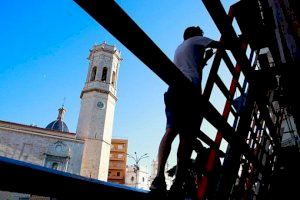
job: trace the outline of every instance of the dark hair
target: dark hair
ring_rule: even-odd
[[[193,26],[186,28],[183,35],[184,40],[186,40],[192,37],[197,36],[203,36],[203,30],[198,26]]]

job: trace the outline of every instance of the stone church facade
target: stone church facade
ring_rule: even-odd
[[[80,140],[76,138],[74,133],[62,132],[56,130],[52,130],[8,122],[0,121],[0,156],[2,156],[18,160],[51,168],[80,175],[81,161],[82,163],[82,156],[84,145],[84,140]]]
[[[67,172],[106,181],[108,176],[109,157],[112,134],[114,111],[117,99],[117,80],[121,60],[120,53],[115,47],[104,42],[102,44],[93,46],[88,57],[89,63],[87,76],[85,84],[80,96],[81,100],[81,106],[78,120],[76,133],[69,132],[68,128],[63,119],[66,111],[63,105],[59,110],[58,117],[45,128],[14,123],[15,122],[0,121],[0,156],[2,156],[35,164]]]

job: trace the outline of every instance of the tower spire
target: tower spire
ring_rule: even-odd
[[[62,107],[58,109],[59,113],[58,114],[57,120],[59,120],[63,121],[64,117],[64,115],[66,111],[63,106],[62,104]]]
[[[58,114],[57,120],[59,120],[63,121],[65,112],[66,112],[66,108],[65,110],[64,106],[66,98],[64,97],[62,105],[62,107],[58,109],[59,113]]]

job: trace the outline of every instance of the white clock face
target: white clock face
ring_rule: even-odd
[[[104,102],[100,101],[97,102],[97,107],[101,109],[103,109],[105,105]]]

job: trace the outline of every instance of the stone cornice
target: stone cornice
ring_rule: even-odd
[[[85,89],[85,90],[81,92],[80,98],[82,98],[82,97],[84,93],[93,92],[93,91],[101,93],[108,94],[114,98],[115,100],[116,101],[117,101],[117,97],[112,93],[106,90],[101,89],[97,88],[92,88],[90,89]]]
[[[80,140],[86,140],[84,141],[89,140],[94,140],[101,141],[107,144],[107,145],[111,145],[111,143],[109,143],[106,141],[102,139],[92,138],[85,138]]]
[[[104,49],[94,49],[92,52],[94,53],[103,51],[104,52],[110,53],[111,54],[117,57],[118,60],[123,60],[120,56],[118,50],[114,50]]]
[[[120,51],[113,45],[105,44],[107,43],[103,43],[99,45],[94,45],[93,49],[89,51],[91,52],[89,57],[90,59],[90,56],[94,53],[99,52],[103,51],[101,52],[106,52],[111,54],[117,57],[117,59],[121,61],[122,60]]]

